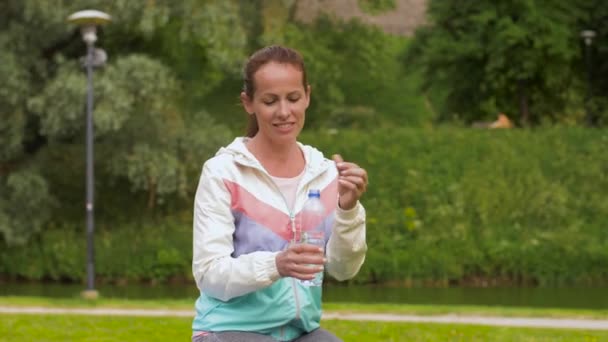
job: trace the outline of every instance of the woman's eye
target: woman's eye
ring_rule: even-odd
[[[262,102],[266,105],[271,105],[276,101],[274,100],[263,100]]]
[[[301,97],[296,97],[294,98],[289,98],[289,101],[293,102],[297,102],[300,98]]]

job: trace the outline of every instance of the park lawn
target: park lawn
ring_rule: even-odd
[[[500,307],[478,306],[432,305],[384,304],[338,303],[324,302],[323,307],[325,312],[364,313],[385,313],[419,315],[434,315],[451,314],[477,316],[528,317],[569,318],[608,319],[608,309],[601,310],[545,308]],[[116,308],[193,310],[195,299],[189,300],[182,299],[178,300],[161,299],[157,300],[134,300],[103,298],[95,300],[85,300],[77,297],[71,298],[52,298],[42,297],[0,296],[0,306],[33,306],[71,308]]]
[[[28,315],[0,314],[0,341],[111,341],[189,341],[191,319],[171,317],[143,317],[56,315]],[[333,332],[345,341],[467,341],[604,341],[608,340],[608,331],[591,331],[556,329],[514,328],[451,324],[388,323],[328,320],[321,323],[323,327]]]

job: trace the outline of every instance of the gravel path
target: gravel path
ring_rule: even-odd
[[[435,323],[465,324],[518,327],[556,328],[597,330],[608,330],[608,320],[590,319],[544,318],[476,316],[448,315],[438,315],[426,316],[372,313],[348,313],[328,311],[323,314],[323,319],[331,319],[359,321],[406,322]],[[194,317],[194,311],[190,310],[137,309],[91,308],[64,308],[30,307],[0,306],[0,314],[65,314],[107,316],[148,316],[157,317],[161,316],[186,317]]]

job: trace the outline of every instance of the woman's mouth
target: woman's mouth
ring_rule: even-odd
[[[272,125],[276,127],[280,130],[290,130],[295,124],[292,122],[287,122],[285,123],[277,123]]]

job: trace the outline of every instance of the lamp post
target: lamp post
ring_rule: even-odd
[[[82,292],[82,296],[88,299],[94,299],[98,297],[98,293],[95,289],[94,250],[94,241],[93,237],[94,229],[94,170],[93,166],[94,156],[93,94],[93,67],[102,65],[105,60],[105,53],[98,49],[97,54],[94,45],[97,38],[97,26],[107,23],[111,20],[110,16],[103,12],[95,10],[83,10],[72,14],[68,17],[67,21],[80,26],[82,37],[87,46],[87,54],[84,60],[84,64],[87,71],[87,92],[86,115],[86,202],[85,206],[86,212],[87,258],[86,270],[87,272],[87,286],[86,290]],[[101,59],[96,57],[102,55]]]
[[[587,95],[585,101],[586,117],[586,121],[589,126],[595,125],[595,118],[592,112],[591,104],[592,96],[592,71],[591,48],[596,32],[592,30],[584,30],[580,32],[580,36],[583,40],[585,45],[585,55],[587,75]]]

